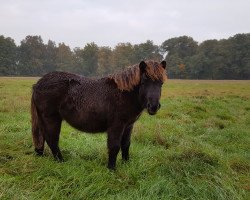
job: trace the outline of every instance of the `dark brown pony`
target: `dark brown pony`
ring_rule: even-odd
[[[44,149],[44,142],[46,141],[52,152],[55,159],[62,161],[63,157],[58,146],[60,131],[62,120],[66,121],[72,126],[82,131],[94,133],[107,131],[108,135],[107,142],[109,153],[108,168],[115,169],[117,155],[121,147],[123,160],[129,160],[129,155],[130,137],[133,125],[145,108],[150,115],[154,115],[160,107],[161,86],[166,79],[166,62],[143,61],[139,64],[129,68],[119,73],[102,78],[96,79],[92,79],[69,73],[63,72],[51,72],[42,77],[33,87],[33,92],[31,102],[32,128],[33,141],[36,153],[42,156]]]

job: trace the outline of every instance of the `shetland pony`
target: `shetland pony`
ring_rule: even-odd
[[[166,79],[166,61],[160,63],[150,60],[128,68],[121,72],[102,78],[93,79],[65,72],[52,72],[43,76],[33,87],[31,102],[32,130],[33,141],[37,155],[43,155],[45,140],[50,148],[55,159],[59,161],[64,161],[58,145],[62,120],[64,120],[77,129],[89,133],[107,132],[108,160],[108,169],[115,169],[117,155],[120,149],[122,153],[122,160],[129,160],[129,154],[130,138],[134,123],[139,117],[145,108],[150,115],[156,114],[160,107],[161,88],[163,83]]]

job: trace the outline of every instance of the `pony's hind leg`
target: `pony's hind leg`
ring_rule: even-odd
[[[63,158],[60,150],[58,145],[59,143],[59,138],[61,126],[62,119],[58,116],[57,115],[55,116],[45,117],[43,118],[44,130],[44,137],[46,142],[50,148],[54,157],[57,161],[63,161]]]

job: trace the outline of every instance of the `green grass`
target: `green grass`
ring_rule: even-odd
[[[32,78],[0,78],[0,199],[151,199],[216,199],[220,200],[227,199],[249,199],[250,193],[250,81],[190,81],[170,80],[164,85],[162,99],[162,107],[156,116],[150,116],[144,113],[136,124],[133,132],[131,150],[131,160],[127,163],[122,163],[120,153],[118,157],[116,172],[110,172],[106,167],[107,155],[105,134],[93,135],[81,133],[64,123],[62,129],[60,144],[66,162],[62,163],[55,162],[47,146],[43,157],[34,156],[31,136],[30,117],[29,111],[30,105],[31,85],[37,80]]]

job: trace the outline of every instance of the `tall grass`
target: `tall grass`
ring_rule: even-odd
[[[250,179],[250,81],[182,81],[178,80],[168,81],[163,88],[162,107],[156,116],[149,116],[144,113],[136,124],[133,132],[131,150],[131,160],[127,163],[122,163],[120,154],[118,157],[117,168],[116,172],[110,172],[106,167],[107,158],[106,141],[106,134],[100,134],[94,135],[82,133],[63,123],[60,141],[60,146],[66,162],[62,163],[55,162],[47,146],[43,157],[34,156],[31,137],[30,118],[29,110],[31,86],[37,79],[21,78],[0,78],[0,199],[151,199],[240,199],[249,199]]]

